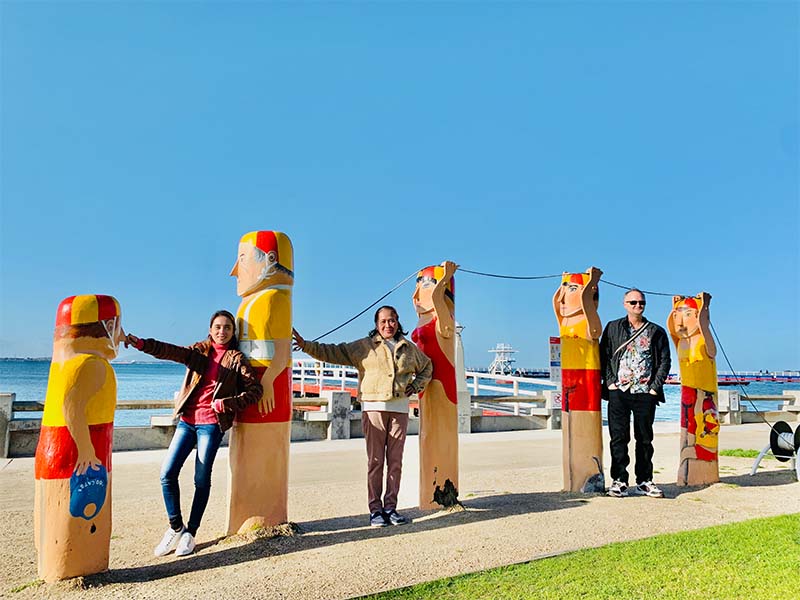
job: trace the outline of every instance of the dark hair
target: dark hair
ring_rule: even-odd
[[[82,337],[101,338],[107,338],[111,337],[102,322],[94,322],[90,323],[71,325],[64,325],[56,327],[54,331],[54,341],[61,339],[68,338],[74,339]]]
[[[645,293],[639,289],[634,287],[627,290],[623,296],[623,300],[629,294],[634,292],[639,293],[642,297],[643,300],[646,300]]]
[[[213,323],[216,318],[221,316],[227,318],[231,323],[233,327],[233,336],[231,340],[228,345],[228,349],[238,349],[238,339],[236,331],[236,320],[232,313],[226,310],[218,310],[212,315],[209,324],[210,328],[213,324]],[[208,339],[211,339],[210,334]]]
[[[399,320],[399,316],[396,309],[392,306],[388,305],[385,305],[378,308],[375,313],[374,317],[374,321],[375,327],[367,335],[371,338],[378,334],[377,326],[379,313],[383,310],[391,310],[394,314],[397,320],[398,329],[394,336],[395,341],[399,341],[400,337],[407,334],[403,329],[402,325]]]

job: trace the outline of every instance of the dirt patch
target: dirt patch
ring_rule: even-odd
[[[292,537],[301,533],[301,529],[296,523],[288,522],[272,527],[255,527],[251,530],[245,533],[231,536],[224,541],[232,543],[250,543],[259,540],[269,539],[279,537]]]

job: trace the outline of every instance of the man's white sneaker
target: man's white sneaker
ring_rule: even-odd
[[[161,541],[155,549],[153,554],[157,557],[165,556],[175,549],[182,534],[187,530],[183,527],[178,531],[176,531],[171,528],[168,528]]]
[[[651,481],[647,481],[638,484],[636,489],[639,494],[644,495],[649,497],[660,498],[664,497],[663,491],[659,488]]]
[[[628,488],[627,484],[623,482],[618,480],[614,480],[610,488],[608,489],[607,494],[608,496],[617,497],[624,497],[628,495]]]
[[[181,535],[175,551],[176,556],[186,556],[190,554],[194,551],[196,545],[193,535],[187,531],[183,531],[185,532]]]

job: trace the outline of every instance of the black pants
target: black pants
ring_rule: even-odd
[[[610,438],[611,472],[612,479],[628,483],[628,466],[630,462],[628,447],[630,440],[630,430],[631,412],[633,415],[633,426],[635,442],[635,471],[637,484],[652,480],[653,476],[653,426],[657,401],[653,394],[633,394],[617,390],[609,390],[608,421]]]

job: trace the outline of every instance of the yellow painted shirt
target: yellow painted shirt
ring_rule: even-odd
[[[291,287],[268,288],[242,301],[237,312],[237,326],[239,333],[240,349],[254,367],[265,367],[270,365],[274,352],[274,340],[290,340],[292,335],[291,304]],[[291,367],[291,356],[288,357],[286,367]]]
[[[89,398],[85,410],[87,425],[104,424],[113,422],[116,403],[116,378],[113,369],[107,360],[90,354],[80,354],[63,362],[52,362],[49,374],[42,425],[53,427],[66,426],[64,414],[64,402],[67,391],[78,385],[78,376],[80,368],[92,361],[99,361],[104,365],[105,377],[98,391]]]
[[[586,319],[577,323],[559,328],[561,340],[561,369],[600,370],[599,343],[595,340],[587,339],[587,333],[588,325]]]
[[[708,356],[705,342],[702,336],[698,336],[697,342],[692,345],[681,340],[677,349],[680,371],[681,385],[710,392],[718,393],[716,361]]]

